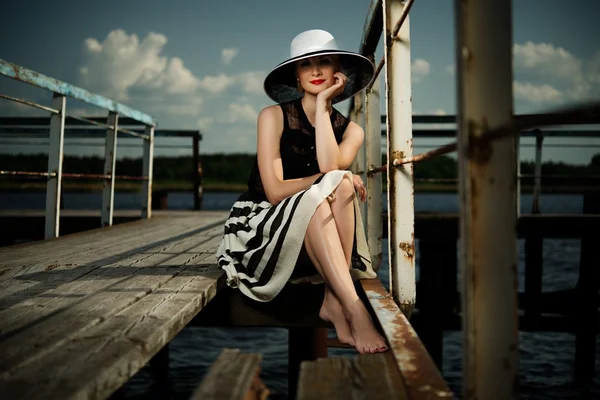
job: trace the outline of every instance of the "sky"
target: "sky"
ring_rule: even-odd
[[[186,1],[130,0],[93,2],[64,0],[55,1],[8,0],[3,2],[0,15],[0,58],[102,95],[156,117],[159,129],[200,129],[203,135],[201,153],[254,153],[256,149],[256,119],[260,109],[274,103],[263,93],[262,80],[274,66],[289,57],[289,46],[293,37],[304,30],[318,28],[330,31],[341,49],[358,51],[370,0],[325,1],[321,0]],[[570,2],[551,0],[513,0],[513,85],[515,114],[541,112],[600,98],[600,2],[596,0],[577,0]],[[410,12],[413,114],[456,114],[454,56],[454,0],[416,0]],[[582,148],[546,147],[543,159],[586,165],[595,153],[600,153],[600,139],[548,139],[545,144],[583,144]],[[0,76],[0,93],[6,94],[49,105],[52,93]],[[48,115],[42,112],[0,98],[0,116]],[[67,100],[67,113],[84,116],[105,116],[106,111],[72,100]],[[157,144],[180,144],[182,148],[156,149],[155,155],[191,154],[190,140],[157,139]],[[1,141],[0,153],[40,152],[40,146],[9,145]],[[102,154],[104,147],[100,146],[67,146],[65,154]],[[426,146],[442,144],[451,140],[415,139],[415,154],[428,150]],[[140,156],[141,149],[126,147],[118,149],[118,156]],[[521,160],[534,159],[532,147],[522,147]],[[341,113],[348,114],[348,101],[335,106]],[[382,56],[383,38],[375,54],[378,61]],[[522,139],[523,144],[533,143],[528,139]],[[119,143],[140,143],[136,140]]]

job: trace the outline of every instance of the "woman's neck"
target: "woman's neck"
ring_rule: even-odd
[[[301,104],[303,108],[305,114],[309,121],[313,126],[315,125],[317,101],[316,96],[309,94],[305,93],[305,94],[301,100]],[[327,111],[331,116],[332,110],[331,102],[327,106]]]

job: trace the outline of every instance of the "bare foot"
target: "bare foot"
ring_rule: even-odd
[[[326,285],[324,300],[319,313],[320,318],[333,324],[338,338],[341,343],[345,343],[354,346],[355,343],[350,326],[346,318],[341,305],[336,296],[331,292]]]
[[[388,350],[385,341],[375,328],[371,319],[364,305],[359,298],[350,310],[348,310],[347,316],[350,323],[352,334],[355,340],[355,348],[362,354],[384,352]]]

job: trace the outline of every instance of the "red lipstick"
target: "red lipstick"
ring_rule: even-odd
[[[326,81],[323,79],[318,79],[310,81],[311,84],[318,85],[323,83]]]

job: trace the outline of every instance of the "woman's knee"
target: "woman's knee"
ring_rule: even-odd
[[[354,187],[352,182],[350,178],[344,177],[338,186],[335,190],[335,194],[336,198],[339,198],[345,200],[354,196]]]

